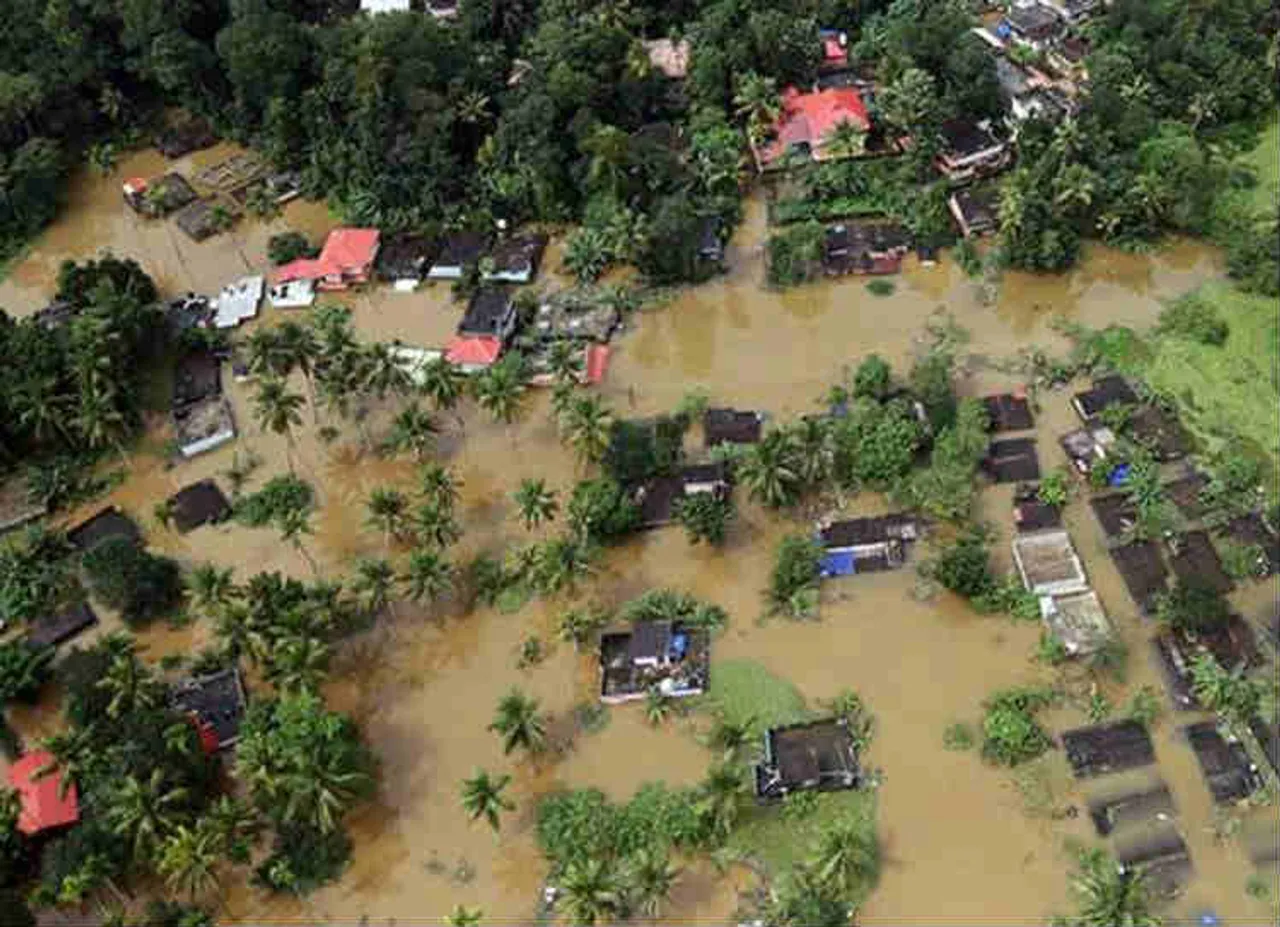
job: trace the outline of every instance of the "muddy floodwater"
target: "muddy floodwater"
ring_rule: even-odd
[[[982,699],[997,688],[1053,678],[1032,658],[1040,626],[978,615],[950,596],[921,597],[914,569],[827,583],[819,623],[760,622],[761,592],[778,538],[801,523],[751,506],[740,494],[740,517],[723,550],[691,547],[678,528],[652,532],[607,553],[578,598],[615,604],[659,584],[687,590],[727,608],[731,624],[713,643],[713,661],[754,660],[796,685],[812,705],[848,686],[859,691],[877,716],[877,735],[866,761],[880,772],[879,818],[885,859],[881,881],[862,913],[865,924],[1036,923],[1068,909],[1069,842],[1093,840],[1082,802],[1057,751],[1018,787],[1010,772],[984,765],[974,753],[945,751],[942,731],[955,720],[978,721]],[[498,698],[514,684],[534,694],[558,719],[596,695],[592,660],[561,643],[534,669],[517,669],[519,643],[533,633],[549,643],[566,600],[534,601],[514,614],[398,605],[376,628],[343,645],[327,695],[333,705],[354,715],[382,761],[379,795],[350,818],[356,850],[343,880],[301,901],[270,898],[239,880],[229,884],[224,915],[249,921],[435,922],[457,903],[482,907],[488,922],[530,923],[545,871],[532,834],[535,801],[555,787],[595,786],[622,800],[647,780],[690,785],[703,777],[711,757],[683,724],[651,728],[636,706],[609,709],[609,723],[561,757],[539,761],[505,757],[487,726]],[[989,363],[1027,347],[1064,348],[1049,322],[1056,314],[1090,325],[1152,323],[1162,301],[1219,274],[1214,253],[1185,242],[1148,257],[1090,248],[1079,270],[1064,276],[1007,275],[991,301],[949,261],[927,268],[910,261],[891,296],[873,297],[857,279],[775,293],[763,287],[764,210],[754,200],[729,250],[730,273],[637,314],[618,340],[604,392],[620,416],[670,410],[689,389],[702,388],[718,403],[762,409],[781,420],[814,409],[825,390],[864,355],[879,352],[902,374],[939,309],[966,330],[960,390],[972,395],[1015,383]],[[0,287],[0,306],[23,316],[47,302],[58,263],[106,249],[138,259],[167,293],[215,290],[232,277],[265,267],[266,238],[289,226],[319,237],[333,222],[320,205],[297,203],[269,225],[246,219],[234,233],[196,246],[171,225],[140,220],[120,203],[120,178],[161,171],[159,155],[130,157],[110,178],[84,176],[73,188],[68,208]],[[310,577],[307,559],[272,532],[227,525],[177,537],[151,520],[153,503],[193,480],[225,473],[237,453],[262,458],[248,486],[287,469],[285,443],[253,426],[249,387],[228,383],[241,433],[233,445],[169,469],[159,456],[166,428],[160,419],[111,500],[146,523],[150,543],[191,565],[206,560],[235,568],[241,580],[263,569]],[[462,479],[462,539],[454,560],[527,539],[508,498],[522,477],[542,477],[562,492],[582,475],[550,424],[546,395],[531,394],[520,422],[503,428],[466,406],[463,426],[446,417],[440,453]],[[386,554],[382,536],[364,527],[363,501],[375,485],[413,485],[413,465],[363,454],[352,426],[328,447],[317,442],[309,414],[292,456],[299,473],[316,485],[319,505],[305,548],[326,575],[342,576],[359,556]],[[1250,865],[1235,840],[1217,840],[1209,795],[1178,729],[1190,719],[1165,715],[1155,732],[1159,774],[1169,783],[1197,874],[1174,914],[1215,910],[1228,923],[1267,922],[1269,908],[1243,892]],[[405,295],[380,288],[348,297],[360,337],[431,346],[446,340],[462,313],[445,287]],[[1138,684],[1161,686],[1145,654],[1151,627],[1139,618],[1104,551],[1104,537],[1083,502],[1075,501],[1066,518],[1095,589],[1131,651],[1128,684],[1109,691],[1117,705]],[[679,881],[666,917],[677,922],[729,923],[747,875],[693,862]],[[497,834],[465,820],[458,785],[477,768],[513,773],[514,811]],[[1042,468],[1063,462],[1054,438],[1075,424],[1064,393],[1045,395],[1038,423]],[[209,638],[200,623],[143,633],[150,657],[191,652]],[[982,514],[1008,537],[1011,495],[1007,486],[982,493]],[[1276,587],[1256,584],[1236,596],[1251,617],[1275,601]],[[54,721],[47,710],[14,716],[22,733],[48,730]],[[1084,722],[1080,710],[1066,708],[1045,718],[1057,730]],[[851,499],[849,513],[883,510],[882,498]],[[284,314],[267,308],[254,325],[276,325]],[[390,412],[380,408],[370,418],[376,435]],[[225,147],[196,156],[203,164],[231,150]]]

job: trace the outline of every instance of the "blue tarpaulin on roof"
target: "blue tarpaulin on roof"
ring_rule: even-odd
[[[853,575],[856,571],[855,557],[853,551],[837,551],[825,553],[820,563],[820,575],[824,577]]]

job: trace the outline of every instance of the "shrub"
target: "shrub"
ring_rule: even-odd
[[[782,540],[777,551],[767,596],[771,612],[785,614],[794,619],[810,618],[815,615],[818,601],[819,573],[823,550],[816,540],[806,535],[790,535]]]
[[[1051,690],[1032,688],[1016,688],[998,692],[985,703],[982,753],[986,760],[1003,765],[1014,766],[1035,758],[1047,750],[1053,741],[1035,719],[1035,712],[1053,703],[1056,697]]]
[[[966,751],[972,748],[976,741],[976,735],[971,725],[965,722],[955,722],[947,726],[943,733],[943,744],[945,749],[952,751]]]
[[[1037,490],[1037,499],[1044,504],[1057,508],[1065,506],[1069,499],[1071,486],[1069,473],[1064,468],[1059,468],[1043,475]]]
[[[929,575],[949,590],[971,599],[991,593],[997,585],[995,578],[991,571],[985,533],[980,529],[972,528],[943,550],[929,568]]]
[[[1156,331],[1161,334],[1193,341],[1202,344],[1220,346],[1224,344],[1229,334],[1229,325],[1214,305],[1194,292],[1178,298],[1161,311]]]
[[[592,541],[605,542],[617,540],[635,530],[639,526],[640,512],[623,488],[614,480],[607,478],[596,478],[582,481],[575,486],[567,508],[568,520],[575,532]]]
[[[1138,722],[1144,726],[1150,728],[1163,712],[1163,707],[1160,693],[1152,686],[1147,685],[1141,687],[1132,694],[1125,713],[1129,718]]]
[[[299,258],[314,257],[318,254],[318,250],[313,247],[305,236],[295,231],[289,231],[271,236],[268,241],[268,257],[272,264],[277,266],[285,264]]]
[[[683,622],[692,626],[716,629],[723,628],[727,622],[727,614],[719,605],[702,602],[690,594],[667,589],[656,589],[648,591],[622,606],[618,613],[619,619],[633,623],[655,621]]]
[[[958,242],[953,252],[955,260],[965,274],[972,278],[982,274],[982,261],[974,244],[968,239],[963,239]]]
[[[60,597],[72,586],[66,558],[70,549],[64,536],[37,528],[29,530],[16,541],[0,550],[0,621],[15,623],[34,621],[54,611]]]
[[[270,478],[261,489],[240,499],[235,506],[235,515],[238,520],[251,527],[261,527],[279,522],[293,511],[310,509],[314,503],[314,492],[310,484],[291,473]]]
[[[1157,603],[1156,614],[1158,619],[1181,631],[1209,631],[1222,625],[1230,618],[1230,605],[1223,596],[1212,587],[1200,582],[1186,582],[1179,580],[1169,592],[1161,595]]]
[[[728,492],[701,492],[685,496],[677,501],[674,510],[675,519],[684,526],[689,542],[695,544],[704,541],[712,545],[719,545],[724,541],[728,526],[735,514],[732,494]]]
[[[895,290],[895,286],[892,281],[883,279],[878,279],[870,281],[866,285],[866,290],[873,295],[881,297],[892,295]]]
[[[7,702],[15,700],[32,703],[37,699],[41,688],[51,675],[51,663],[55,650],[51,647],[32,648],[23,640],[11,640],[0,644],[0,711]]]
[[[838,420],[833,432],[836,451],[834,471],[839,481],[848,488],[866,487],[883,490],[890,487],[909,471],[921,441],[921,427],[907,401],[897,400],[882,404],[866,398],[853,402],[847,417]]]
[[[767,242],[767,280],[775,286],[790,286],[799,284],[814,278],[820,271],[826,230],[817,221],[808,221],[776,232]]]
[[[889,363],[877,354],[871,354],[862,360],[853,376],[853,396],[857,398],[866,398],[882,402],[887,396],[891,386],[892,371]]]
[[[129,539],[116,537],[103,541],[84,554],[83,563],[90,586],[95,596],[111,607],[119,610],[124,621],[132,627],[146,623],[163,614],[176,610],[181,604],[184,588],[180,567],[176,561],[140,549]]]
[[[272,854],[255,869],[255,881],[265,889],[305,896],[321,886],[339,878],[350,861],[352,844],[344,830],[338,829],[325,832],[311,826],[284,826],[277,832]]]
[[[684,434],[688,418],[683,416],[675,417],[662,416],[652,422],[615,420],[611,427],[609,444],[602,462],[605,471],[620,484],[629,485],[654,476],[672,472],[681,459]]]
[[[953,357],[945,351],[932,351],[914,364],[909,377],[910,389],[924,406],[931,426],[938,432],[955,422],[957,403],[952,384]]]

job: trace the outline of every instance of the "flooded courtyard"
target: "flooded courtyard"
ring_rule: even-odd
[[[914,569],[827,582],[819,623],[761,622],[762,594],[778,538],[804,524],[750,504],[740,489],[739,517],[722,549],[690,545],[677,527],[644,534],[607,553],[575,599],[533,600],[515,613],[399,604],[374,629],[342,644],[326,694],[333,707],[353,714],[381,762],[378,797],[352,814],[353,861],[342,880],[301,901],[271,897],[241,882],[227,887],[225,919],[369,922],[436,921],[456,904],[483,908],[488,923],[531,923],[545,869],[534,839],[534,804],[555,788],[594,786],[621,800],[646,781],[694,785],[713,759],[684,721],[651,728],[639,706],[613,707],[603,731],[581,735],[569,752],[535,761],[503,756],[498,738],[486,729],[500,695],[519,684],[558,719],[597,697],[594,661],[559,642],[535,668],[517,668],[521,641],[533,634],[550,644],[558,615],[575,600],[616,604],[657,585],[686,590],[726,608],[731,623],[713,642],[713,661],[753,660],[799,688],[811,706],[847,687],[859,691],[877,718],[868,762],[881,776],[878,809],[885,863],[878,886],[860,915],[865,924],[1034,923],[1067,910],[1072,841],[1092,842],[1093,831],[1058,750],[1040,765],[1042,781],[1019,788],[1012,773],[943,747],[943,730],[954,721],[978,722],[982,699],[998,688],[1054,678],[1033,657],[1041,626],[977,614],[957,598],[920,596]],[[1151,325],[1165,300],[1220,273],[1213,251],[1183,242],[1150,257],[1091,248],[1078,271],[1058,277],[1006,276],[992,302],[949,260],[931,268],[911,262],[889,297],[872,296],[856,278],[774,293],[763,286],[764,209],[753,200],[728,252],[729,274],[635,314],[616,346],[603,392],[619,417],[669,411],[692,389],[702,389],[718,404],[760,409],[780,421],[817,409],[824,393],[865,355],[878,352],[903,376],[940,310],[969,333],[961,352],[961,393],[973,396],[1017,382],[992,364],[1031,346],[1054,352],[1066,347],[1050,323],[1058,315],[1088,325]],[[0,306],[21,317],[48,302],[59,262],[105,250],[138,259],[165,293],[214,292],[232,277],[264,269],[269,234],[294,227],[317,239],[334,224],[321,205],[295,202],[269,224],[246,219],[236,231],[196,246],[170,224],[139,219],[120,202],[120,179],[162,170],[158,154],[132,156],[109,177],[81,177],[64,214],[0,285]],[[241,437],[229,446],[168,469],[161,455],[166,427],[161,418],[109,500],[146,525],[150,544],[191,566],[207,560],[236,570],[238,580],[267,569],[311,578],[307,558],[270,530],[228,525],[179,536],[155,525],[153,504],[191,481],[225,473],[238,454],[261,458],[247,488],[287,469],[286,444],[252,425],[251,387],[228,383]],[[584,473],[555,434],[545,394],[534,392],[517,424],[502,427],[468,404],[459,423],[444,415],[439,455],[460,476],[462,540],[451,553],[453,563],[527,539],[509,497],[522,478],[542,477],[563,496]],[[308,411],[291,458],[319,496],[313,535],[302,542],[325,576],[345,576],[357,558],[388,553],[381,533],[365,527],[364,501],[375,486],[412,486],[414,465],[362,453],[354,427],[328,446],[319,442]],[[1268,906],[1243,892],[1250,865],[1237,842],[1216,837],[1214,807],[1179,728],[1193,718],[1166,713],[1154,732],[1159,773],[1171,790],[1197,875],[1173,913],[1217,912],[1226,923],[1268,922]],[[1105,551],[1105,538],[1084,502],[1076,499],[1065,516],[1089,577],[1130,652],[1127,683],[1111,693],[1117,706],[1139,685],[1163,687],[1146,655],[1151,625],[1140,618]],[[462,313],[445,286],[404,295],[381,286],[347,298],[359,337],[433,347],[447,340]],[[687,866],[664,919],[728,924],[748,876],[696,861]],[[459,801],[459,783],[478,768],[512,773],[515,808],[498,834],[468,821]],[[1044,395],[1037,420],[1041,468],[1065,463],[1055,437],[1075,425],[1065,392]],[[140,635],[151,659],[198,650],[211,633],[199,622],[187,629],[154,628]],[[981,514],[1007,538],[1011,530],[1011,486],[983,490]],[[1276,601],[1275,585],[1254,584],[1233,597],[1250,618]],[[28,736],[49,729],[51,711],[14,713],[14,726]],[[1084,713],[1067,707],[1045,718],[1056,731],[1084,723]],[[883,510],[884,500],[869,494],[851,499],[850,514]],[[254,325],[275,325],[288,314],[267,307]],[[1052,814],[1028,795],[1038,785],[1048,791]],[[378,408],[370,418],[375,435],[389,412]],[[203,163],[226,153],[223,147],[196,155]],[[1007,542],[996,547],[1008,569]]]

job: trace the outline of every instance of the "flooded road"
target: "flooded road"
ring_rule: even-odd
[[[803,525],[741,501],[741,515],[722,551],[690,546],[677,528],[651,533],[608,553],[577,599],[615,603],[658,585],[688,590],[727,609],[731,625],[713,642],[713,661],[754,660],[796,685],[811,705],[849,686],[860,692],[878,718],[868,762],[883,774],[878,811],[886,861],[880,884],[861,915],[866,923],[1037,923],[1067,907],[1068,841],[1093,839],[1086,817],[1056,818],[1031,809],[1009,773],[943,747],[942,732],[954,720],[979,721],[981,700],[998,687],[1053,679],[1053,672],[1032,661],[1040,626],[977,615],[952,596],[918,599],[913,569],[828,583],[819,624],[759,623],[761,592],[778,538]],[[687,786],[700,780],[711,758],[684,723],[650,728],[637,705],[611,709],[603,731],[579,734],[572,750],[535,762],[503,756],[497,737],[486,729],[498,698],[514,684],[536,695],[562,728],[574,706],[595,700],[593,661],[558,642],[533,669],[517,668],[519,644],[531,634],[550,644],[565,599],[531,602],[515,614],[441,606],[427,611],[403,602],[372,631],[343,646],[326,694],[334,706],[354,714],[381,760],[380,794],[352,817],[355,857],[343,880],[302,901],[269,898],[241,881],[231,883],[224,914],[229,920],[435,921],[457,903],[484,908],[487,922],[530,922],[544,870],[532,833],[536,799],[557,787],[595,786],[622,800],[647,780]],[[1081,269],[1062,278],[1007,274],[992,305],[952,263],[909,267],[890,297],[873,297],[857,279],[774,293],[763,288],[763,208],[755,201],[729,250],[730,274],[635,315],[617,347],[604,391],[621,416],[668,411],[695,386],[723,404],[762,409],[781,420],[812,409],[845,368],[876,351],[904,375],[932,316],[942,309],[970,334],[961,392],[974,395],[1009,383],[980,360],[1011,356],[1025,346],[1064,347],[1049,323],[1055,313],[1091,325],[1152,323],[1165,300],[1217,274],[1218,262],[1209,250],[1183,243],[1151,257],[1091,249]],[[85,177],[73,189],[70,207],[0,287],[0,306],[23,315],[46,303],[58,261],[104,248],[139,259],[166,291],[215,290],[230,277],[263,267],[266,236],[289,225],[319,236],[332,220],[315,204],[297,204],[268,226],[247,218],[236,233],[194,246],[179,231],[136,219],[119,201],[119,178],[160,171],[159,157],[138,154],[107,179]],[[581,474],[550,424],[546,394],[531,394],[519,423],[502,428],[468,405],[463,429],[446,417],[440,453],[462,480],[462,537],[453,561],[527,540],[507,500],[522,477],[542,477],[563,494]],[[245,488],[287,470],[286,443],[252,424],[251,387],[228,383],[241,434],[234,444],[168,470],[156,454],[135,454],[133,472],[110,498],[144,522],[153,545],[191,565],[206,560],[233,567],[241,580],[262,569],[310,577],[307,559],[270,530],[223,525],[179,537],[150,521],[155,502],[195,479],[224,475],[238,453],[262,459]],[[352,425],[329,447],[318,442],[307,412],[292,455],[299,474],[316,486],[318,507],[305,548],[326,575],[346,574],[357,557],[386,554],[381,534],[365,527],[363,503],[372,487],[413,485],[413,465],[363,454]],[[1198,876],[1176,913],[1212,908],[1229,923],[1264,922],[1268,908],[1243,893],[1249,867],[1234,842],[1215,841],[1208,794],[1178,729],[1187,720],[1165,716],[1156,732],[1159,771],[1172,790]],[[349,297],[361,339],[443,344],[462,314],[445,286],[402,295],[381,288]],[[1075,501],[1066,518],[1091,579],[1131,652],[1128,685],[1112,694],[1117,705],[1139,684],[1159,684],[1147,660],[1143,625],[1104,552],[1103,538],[1083,500]],[[698,862],[676,886],[668,919],[727,923],[743,881]],[[515,808],[498,834],[467,821],[459,801],[459,782],[479,768],[512,774]],[[1064,393],[1047,396],[1038,421],[1042,467],[1062,462],[1054,437],[1075,425]],[[143,635],[153,658],[198,647],[208,631],[201,623],[175,632],[160,627]],[[982,514],[1008,536],[1011,492],[995,486],[982,494]],[[1052,805],[1083,807],[1052,758],[1045,764],[1057,786]],[[1046,719],[1057,729],[1084,722],[1080,710],[1065,709]],[[1244,607],[1263,607],[1274,586],[1246,590]],[[849,513],[877,510],[884,500],[859,496]],[[267,308],[256,325],[275,325],[284,314]],[[369,427],[377,435],[390,409],[376,409]],[[48,722],[17,717],[20,730]]]

